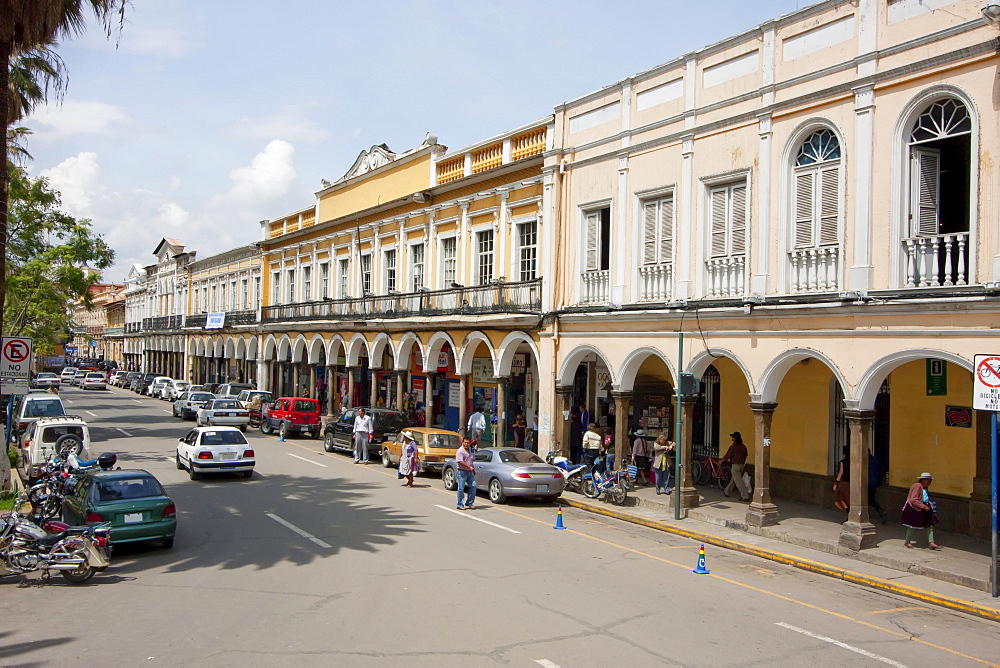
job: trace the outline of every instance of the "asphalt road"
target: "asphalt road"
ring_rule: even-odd
[[[354,466],[348,456],[323,453],[321,441],[249,434],[259,462],[253,479],[215,478],[193,482],[172,463],[175,443],[194,423],[171,418],[169,404],[116,389],[105,392],[65,389],[67,411],[84,416],[92,426],[93,452],[117,451],[120,466],[146,468],[160,479],[178,506],[179,528],[174,549],[129,545],[115,551],[112,567],[81,587],[56,577],[44,585],[36,574],[0,580],[0,665],[219,665],[472,666],[837,665],[974,666],[1000,662],[1000,627],[996,624],[711,547],[707,556],[710,575],[693,575],[699,545],[673,536],[566,508],[565,531],[553,531],[557,507],[526,500],[493,507],[481,496],[476,511],[455,512],[455,497],[435,478],[418,478],[419,488],[403,489],[393,472],[378,465]]]

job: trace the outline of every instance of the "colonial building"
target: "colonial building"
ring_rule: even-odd
[[[116,359],[113,354],[120,349],[120,334],[109,325],[109,313],[115,312],[114,304],[123,299],[123,285],[99,283],[89,289],[88,300],[79,300],[75,305],[72,318],[73,345],[76,349],[76,355],[81,358]]]

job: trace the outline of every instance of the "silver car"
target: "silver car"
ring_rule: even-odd
[[[530,451],[519,448],[488,447],[479,449],[474,453],[477,491],[486,491],[491,502],[498,504],[513,496],[526,496],[539,497],[546,501],[554,501],[562,492],[566,482],[563,469],[549,464]],[[442,474],[445,488],[451,491],[457,490],[457,462],[452,458],[446,460]]]
[[[237,427],[245,431],[249,422],[249,411],[242,406],[235,398],[228,399],[214,399],[209,405],[198,410],[196,419],[198,426],[228,426]]]
[[[181,395],[178,399],[173,402],[173,416],[182,418],[187,420],[196,418],[198,410],[209,406],[212,401],[216,399],[214,394],[208,392],[194,391],[189,391]]]

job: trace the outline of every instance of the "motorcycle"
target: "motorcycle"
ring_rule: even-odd
[[[55,518],[61,511],[63,499],[73,493],[80,474],[97,469],[110,471],[118,459],[114,453],[104,453],[95,460],[80,460],[72,452],[65,461],[57,455],[50,458],[43,466],[39,481],[27,491],[27,498],[32,507],[32,521],[41,522]]]
[[[581,485],[583,477],[589,470],[586,464],[574,464],[567,458],[550,451],[546,456],[546,462],[550,464],[561,468],[566,472],[564,476],[566,480],[565,489],[579,493],[581,490]]]
[[[622,469],[608,473],[601,473],[604,469],[604,457],[597,457],[592,472],[583,475],[581,483],[582,493],[589,498],[596,499],[604,495],[605,499],[617,505],[625,505],[629,488],[629,476],[626,470]]]
[[[69,582],[77,584],[89,581],[97,571],[106,569],[110,563],[107,553],[111,531],[110,524],[81,527],[68,527],[60,533],[50,534],[17,511],[26,499],[23,494],[17,498],[13,509],[0,528],[0,576],[41,571],[46,580],[53,571],[59,571]]]

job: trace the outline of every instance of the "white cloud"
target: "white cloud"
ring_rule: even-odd
[[[92,197],[99,192],[100,167],[95,152],[83,152],[74,157],[69,158],[51,169],[41,171],[40,176],[47,178],[52,187],[61,193],[62,208],[73,217],[88,217],[91,211]]]
[[[128,116],[120,107],[100,102],[74,101],[67,101],[61,104],[49,104],[38,107],[32,115],[25,120],[25,125],[31,128],[34,136],[42,140],[55,141],[79,134],[103,134],[112,131],[113,127],[130,120]]]
[[[157,222],[173,227],[178,228],[186,225],[190,219],[189,213],[182,207],[176,203],[172,202],[168,202],[159,207]]]
[[[242,118],[233,124],[231,131],[234,136],[256,139],[264,139],[277,138],[292,141],[300,141],[317,142],[326,140],[330,135],[329,131],[318,123],[308,118],[301,107],[290,105],[281,107],[267,116]]]
[[[121,45],[122,51],[146,55],[151,55],[168,59],[176,59],[184,56],[200,48],[204,44],[192,39],[183,26],[143,25],[129,25],[122,32]]]
[[[269,142],[261,152],[254,156],[250,166],[240,167],[231,171],[229,175],[234,184],[226,195],[227,200],[245,203],[259,203],[274,199],[287,193],[290,185],[297,178],[293,163],[295,147],[285,141],[276,139]]]

